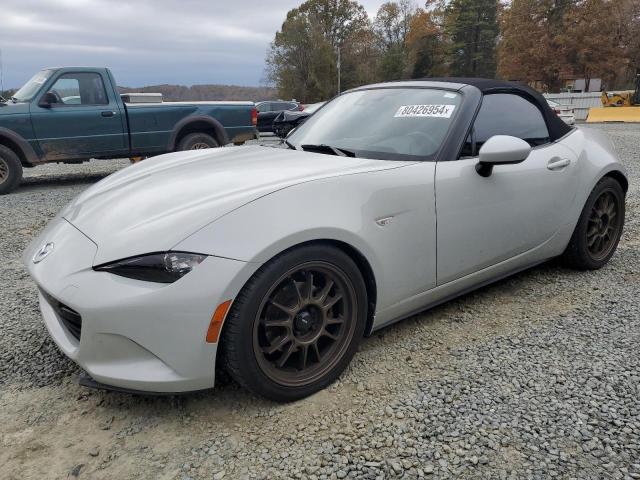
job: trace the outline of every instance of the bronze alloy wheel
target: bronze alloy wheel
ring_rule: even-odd
[[[207,144],[203,142],[198,142],[200,143],[196,143],[190,148],[193,150],[203,149],[207,149],[211,148],[210,145]]]
[[[347,275],[338,267],[328,262],[312,261],[295,267],[280,277],[263,298],[253,328],[253,349],[260,368],[264,374],[277,384],[293,387],[307,385],[321,378],[339,362],[352,340],[357,322],[356,311],[358,306],[354,287]]]
[[[620,233],[621,224],[621,220],[619,200],[613,192],[609,190],[604,190],[595,202],[591,210],[586,231],[586,243],[588,251],[592,258],[597,261],[607,257],[615,246]]]
[[[0,184],[6,182],[9,177],[9,167],[7,163],[4,159],[0,158]]]

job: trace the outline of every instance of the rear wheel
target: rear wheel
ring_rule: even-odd
[[[570,243],[563,255],[565,260],[570,266],[580,269],[598,269],[605,265],[614,254],[622,234],[625,214],[625,195],[620,183],[610,177],[604,177],[596,186],[590,195],[584,207],[571,239]]]
[[[365,283],[355,263],[342,251],[331,246],[315,245],[293,250],[278,256],[259,270],[244,288],[235,301],[227,319],[222,340],[223,357],[228,371],[236,381],[255,393],[277,401],[290,401],[305,397],[325,387],[337,378],[351,360],[364,333],[367,304]]]
[[[14,151],[0,144],[0,195],[9,193],[15,189],[20,184],[23,174],[23,168],[19,158]]]
[[[192,133],[185,136],[179,143],[177,150],[181,151],[214,148],[219,147],[218,142],[211,136],[207,134],[203,133]]]

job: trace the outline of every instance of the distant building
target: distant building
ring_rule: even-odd
[[[562,90],[569,92],[583,93],[594,92],[598,92],[602,91],[602,78],[592,78],[588,80],[583,78],[576,78],[574,79],[568,79],[564,80],[564,84],[565,88]]]

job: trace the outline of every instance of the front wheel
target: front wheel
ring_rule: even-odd
[[[218,142],[211,136],[207,134],[203,133],[192,133],[185,136],[179,143],[177,150],[182,151],[204,149],[214,148],[219,147]]]
[[[587,200],[568,246],[563,255],[564,259],[569,266],[580,269],[598,269],[605,265],[613,255],[616,249],[623,231],[625,212],[625,195],[620,183],[610,177],[606,177],[598,182]]]
[[[23,168],[20,160],[14,151],[0,144],[0,195],[6,194],[12,192],[21,182],[23,174]]]
[[[335,380],[346,367],[355,353],[365,330],[367,306],[366,288],[359,269],[350,257],[335,247],[324,245],[315,245],[288,251],[275,258],[259,269],[235,300],[225,324],[222,340],[222,354],[227,370],[236,381],[253,392],[276,401],[291,401],[305,397],[322,389]]]

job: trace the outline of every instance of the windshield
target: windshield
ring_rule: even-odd
[[[23,102],[32,100],[41,87],[50,77],[52,73],[52,70],[42,70],[34,75],[25,85],[16,92],[12,98],[19,102]]]
[[[356,156],[375,159],[402,160],[426,160],[435,155],[439,149],[452,122],[461,100],[461,95],[456,93],[439,89],[421,88],[403,88],[399,87],[355,91],[339,96],[320,109],[288,137],[287,141],[292,146],[299,149],[312,146],[329,146],[351,152]]]

